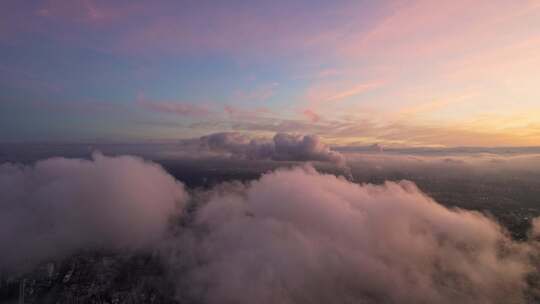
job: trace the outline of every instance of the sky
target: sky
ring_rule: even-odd
[[[532,146],[540,144],[540,0],[368,1],[275,0],[271,1],[121,1],[75,0],[23,1],[5,0],[0,3],[0,142],[158,142],[197,137],[216,132],[233,131],[266,137],[278,132],[319,135],[325,143],[333,145],[367,145],[378,143],[385,146],[414,147],[495,146]]]

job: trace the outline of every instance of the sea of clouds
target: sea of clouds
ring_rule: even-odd
[[[82,250],[100,250],[157,253],[166,265],[177,287],[177,296],[187,302],[213,303],[524,303],[528,293],[536,292],[528,278],[538,274],[540,219],[533,219],[529,240],[522,242],[514,241],[504,228],[492,218],[477,212],[446,208],[423,193],[411,181],[387,182],[381,185],[355,184],[342,177],[320,173],[309,165],[269,172],[256,181],[226,183],[207,190],[188,190],[158,165],[133,156],[107,157],[96,152],[90,160],[57,158],[42,160],[32,165],[0,164],[0,273],[21,273],[43,262],[61,259]],[[193,206],[195,211],[186,213],[186,206]]]

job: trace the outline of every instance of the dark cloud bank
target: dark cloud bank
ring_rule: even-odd
[[[188,303],[519,303],[525,303],[525,294],[536,291],[527,278],[538,273],[540,219],[533,220],[529,241],[521,242],[511,239],[505,229],[489,217],[476,212],[445,208],[423,193],[411,182],[387,182],[381,185],[358,185],[339,177],[319,173],[309,166],[273,171],[252,182],[223,184],[212,189],[188,194],[184,186],[155,164],[131,156],[111,157],[95,154],[91,160],[55,158],[41,161],[32,166],[0,165],[0,272],[17,273],[49,260],[62,258],[81,250],[149,251],[161,255],[176,285],[178,297]],[[270,158],[327,159],[333,153],[312,138],[276,136],[272,143],[259,144],[228,134],[201,138],[211,148],[219,147],[235,153],[262,153]],[[186,206],[196,206],[195,211],[187,213]]]
[[[235,132],[224,132],[222,133],[215,133],[195,139],[185,140],[182,143],[185,148],[195,148],[202,152],[206,152],[225,153],[231,156],[236,157],[254,160],[263,160],[265,159],[279,161],[313,161],[330,162],[338,164],[343,164],[345,160],[344,156],[340,153],[332,150],[327,146],[321,142],[319,137],[314,135],[301,135],[282,133],[277,133],[271,140],[251,138],[244,134]]]

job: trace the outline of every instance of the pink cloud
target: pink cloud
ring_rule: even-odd
[[[465,52],[484,49],[487,44],[504,37],[498,29],[508,30],[514,26],[512,22],[520,19],[538,9],[533,2],[528,3],[520,1],[487,1],[483,0],[472,3],[466,0],[450,1],[438,1],[419,0],[410,2],[400,2],[388,8],[385,14],[373,23],[371,29],[365,32],[353,32],[345,39],[335,46],[339,54],[348,58],[358,58],[369,56],[380,59],[389,57],[403,62],[410,58],[421,58],[425,59],[430,56],[451,55],[455,56]],[[517,34],[522,33],[523,25],[521,22],[515,29]]]
[[[321,120],[321,116],[312,110],[308,109],[307,109],[302,112],[302,113],[306,118],[312,122],[317,122]]]
[[[4,12],[0,12],[0,39],[3,34],[11,37],[20,32],[37,32],[58,39],[67,40],[66,36],[73,40],[82,33],[89,34],[100,34],[100,49],[127,54],[147,54],[164,53],[173,54],[183,52],[208,51],[231,53],[264,53],[285,54],[296,53],[315,48],[327,50],[333,47],[333,41],[340,36],[338,29],[346,27],[344,10],[342,5],[328,5],[327,9],[301,10],[302,6],[292,3],[288,5],[289,10],[284,10],[278,5],[258,3],[257,5],[239,6],[221,4],[193,6],[179,2],[159,3],[152,5],[142,2],[121,3],[109,1],[89,0],[70,1],[66,0],[48,0],[31,6],[30,11],[26,6],[15,4],[8,4],[2,7]],[[66,25],[59,31],[58,24]],[[98,29],[97,33],[87,32]],[[74,43],[84,43],[76,39]]]
[[[352,85],[349,85],[338,82],[328,83],[322,83],[312,87],[308,89],[307,96],[308,101],[312,103],[317,104],[331,102],[336,102],[352,97],[356,96],[369,91],[376,88],[380,87],[382,83],[381,81],[373,81],[369,82],[364,82]]]

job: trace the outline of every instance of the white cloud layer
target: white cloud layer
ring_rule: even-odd
[[[423,193],[411,182],[387,182],[383,185],[355,184],[333,175],[320,174],[309,166],[267,173],[258,180],[245,184],[238,182],[220,185],[205,191],[196,191],[190,199],[183,186],[159,166],[131,156],[111,157],[95,154],[92,160],[55,158],[41,161],[32,166],[0,165],[0,272],[26,270],[49,259],[60,259],[80,250],[158,250],[171,272],[182,302],[214,303],[523,303],[537,288],[530,285],[530,276],[538,276],[540,219],[533,220],[529,241],[521,242],[513,240],[504,229],[491,218],[476,212],[445,208]],[[188,199],[197,207],[171,232],[171,220],[180,215]],[[217,146],[236,144],[240,139],[220,140]],[[292,147],[296,151],[297,138],[292,138]],[[287,137],[274,141],[291,140]]]
[[[55,158],[41,161],[32,166],[0,165],[0,271],[12,271],[23,270],[47,259],[62,257],[73,253],[78,250],[93,249],[104,249],[108,250],[125,249],[133,250],[151,248],[161,239],[168,227],[170,217],[180,212],[187,197],[182,184],[169,175],[159,166],[134,157],[127,156],[111,158],[95,153],[92,160]]]
[[[182,270],[180,292],[208,303],[500,303],[522,303],[527,286],[526,276],[536,271],[530,257],[537,252],[533,243],[519,243],[512,240],[501,226],[491,219],[477,212],[447,209],[426,196],[412,183],[405,181],[398,183],[388,182],[383,185],[358,185],[332,175],[322,175],[308,167],[270,173],[248,185],[216,190],[202,203],[194,224],[181,242]],[[186,278],[185,268],[192,268]],[[536,220],[534,231],[539,231]]]

